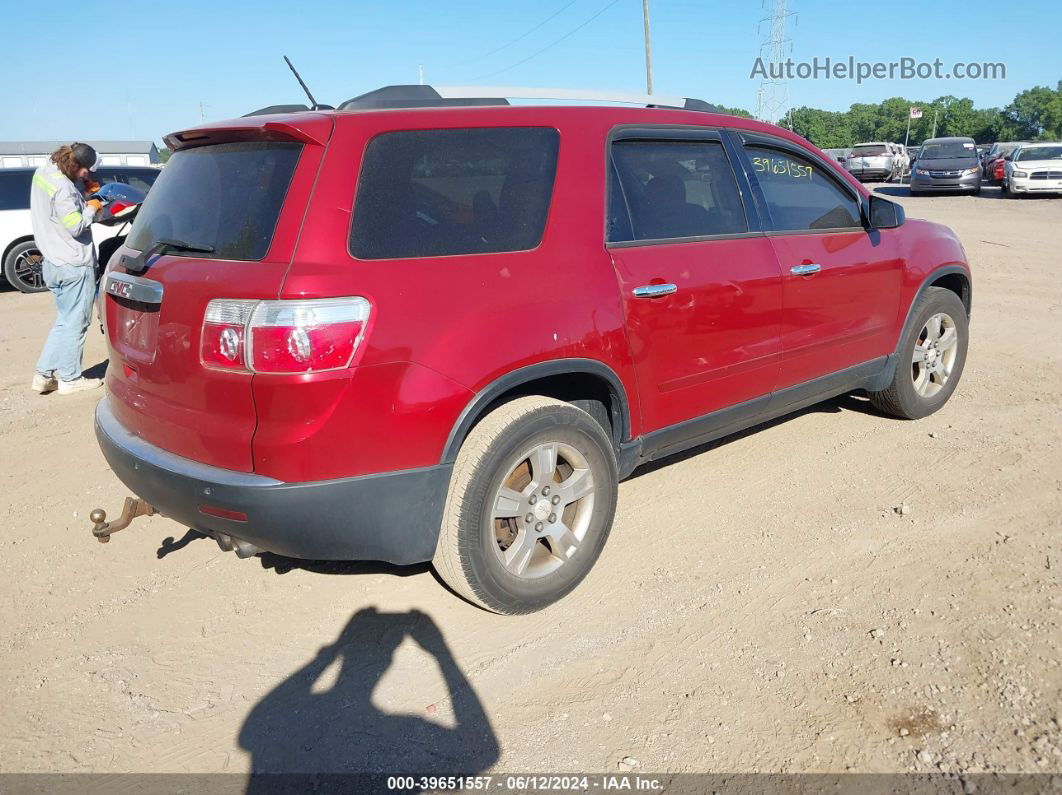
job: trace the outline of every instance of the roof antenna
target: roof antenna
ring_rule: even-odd
[[[310,110],[317,110],[321,109],[303,80],[289,58],[285,54],[283,58],[292,72],[310,101],[311,105]]]

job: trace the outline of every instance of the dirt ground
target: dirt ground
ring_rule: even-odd
[[[166,518],[152,517],[101,546],[90,537],[88,512],[101,505],[115,516],[126,493],[97,450],[91,420],[98,394],[38,397],[27,388],[52,313],[49,296],[0,292],[0,401],[3,497],[0,659],[0,771],[199,772],[282,770],[683,772],[1062,771],[1062,543],[1062,199],[1007,201],[990,189],[980,197],[909,198],[905,188],[883,187],[913,215],[947,223],[961,235],[976,276],[969,359],[960,388],[942,412],[920,422],[879,417],[858,397],[840,399],[640,472],[622,485],[614,532],[596,569],[574,594],[546,611],[525,618],[494,617],[444,591],[428,568],[300,563],[271,556],[242,561]],[[104,361],[104,342],[92,331],[85,366]]]

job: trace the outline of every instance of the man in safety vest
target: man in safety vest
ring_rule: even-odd
[[[57,316],[36,366],[31,389],[41,394],[57,390],[62,395],[102,386],[102,379],[85,378],[82,373],[82,359],[86,333],[90,324],[96,284],[95,279],[96,254],[90,227],[103,205],[99,199],[86,200],[74,183],[81,179],[90,194],[100,188],[89,176],[99,166],[99,157],[92,147],[81,142],[62,147],[52,154],[50,160],[35,171],[31,188],[31,220],[35,242],[43,256],[43,274],[45,283],[55,297]]]

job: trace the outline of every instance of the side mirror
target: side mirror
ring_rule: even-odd
[[[1010,154],[1006,155],[1002,158],[1006,161],[1013,161],[1013,156]]]
[[[872,194],[869,201],[869,224],[871,228],[882,229],[897,228],[905,222],[905,213],[901,205]]]

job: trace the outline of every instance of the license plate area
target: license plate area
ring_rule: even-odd
[[[156,345],[160,311],[160,305],[120,297],[110,294],[108,298],[109,303],[107,314],[111,319],[112,345],[125,358],[134,362],[145,364],[153,363],[156,353]]]

